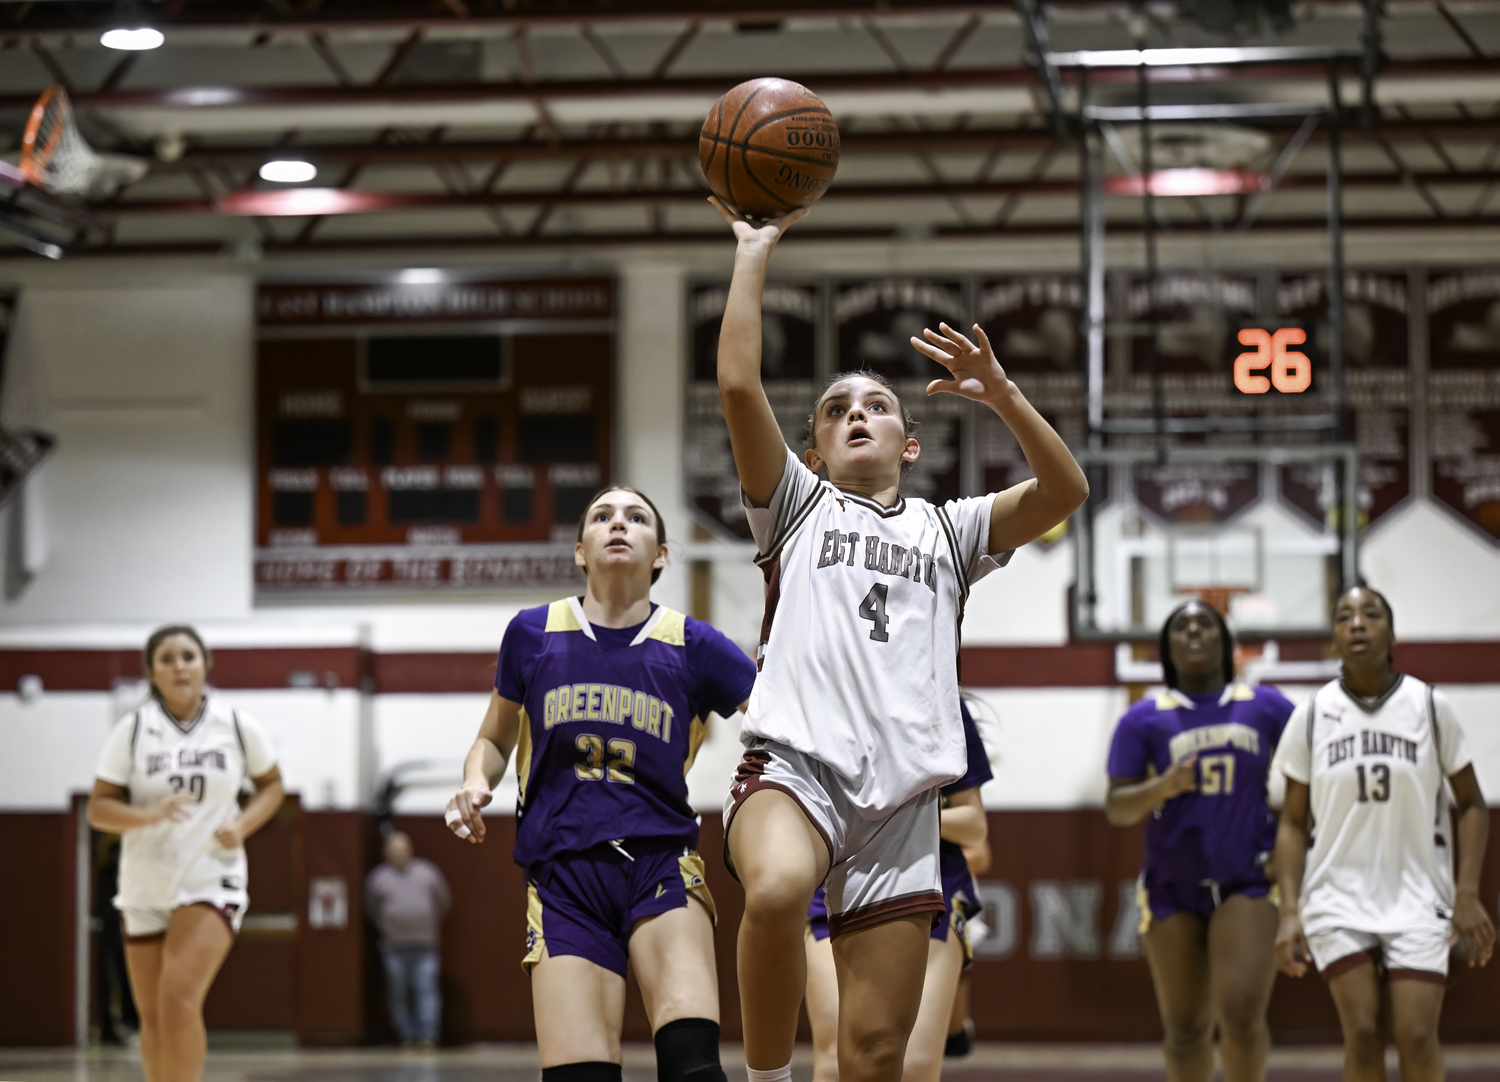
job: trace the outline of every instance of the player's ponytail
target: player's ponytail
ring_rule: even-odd
[[[593,494],[588,501],[578,521],[576,536],[576,541],[581,544],[588,517],[595,503],[604,495],[611,492],[626,492],[638,497],[646,503],[655,519],[657,545],[666,545],[667,535],[664,521],[658,509],[649,496],[634,487],[626,485],[607,485]],[[663,568],[653,568],[650,582],[654,585],[661,575]]]
[[[211,669],[213,661],[211,652],[206,646],[196,629],[187,625],[169,625],[156,629],[148,639],[143,652],[143,664],[144,674],[148,682],[151,696],[161,702],[161,695],[152,678],[155,654],[160,646],[167,638],[177,635],[183,635],[190,638],[196,643],[204,658],[205,669]]]

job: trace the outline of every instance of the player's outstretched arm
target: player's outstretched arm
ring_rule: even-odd
[[[1083,472],[1060,437],[1005,374],[983,330],[976,323],[972,328],[978,344],[943,323],[939,332],[924,328],[925,339],[911,338],[914,347],[949,370],[953,379],[931,381],[926,393],[950,393],[987,404],[1012,430],[1035,477],[997,494],[992,507],[989,552],[996,553],[1012,550],[1037,538],[1070,516],[1087,499],[1089,487]]]
[[[1276,963],[1281,972],[1293,977],[1302,977],[1307,971],[1310,954],[1300,918],[1299,903],[1308,843],[1307,826],[1309,799],[1309,785],[1287,777],[1285,797],[1278,826],[1277,840],[1272,860],[1277,872],[1280,920],[1275,943]]]
[[[786,445],[761,383],[761,300],[771,253],[785,230],[807,212],[797,209],[758,228],[745,221],[715,197],[708,199],[734,231],[738,243],[733,272],[719,343],[717,369],[721,406],[730,434],[732,452],[741,486],[751,501],[760,507],[768,504],[786,468]]]
[[[1483,857],[1487,847],[1489,811],[1471,763],[1450,777],[1458,813],[1458,865],[1454,914],[1452,919],[1453,939],[1470,967],[1486,965],[1490,959],[1496,942],[1496,930],[1479,895]]]
[[[448,801],[445,820],[450,829],[461,838],[476,844],[484,842],[485,830],[481,811],[493,799],[492,791],[502,778],[519,735],[521,706],[492,691],[489,704],[478,735],[465,760],[463,785]]]

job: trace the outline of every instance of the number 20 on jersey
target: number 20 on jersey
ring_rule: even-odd
[[[1245,328],[1238,331],[1237,339],[1240,345],[1250,347],[1252,351],[1239,354],[1234,363],[1233,374],[1235,388],[1241,393],[1255,395],[1264,394],[1273,389],[1282,394],[1298,394],[1308,390],[1312,382],[1312,362],[1305,353],[1288,349],[1288,347],[1306,343],[1306,331],[1299,327],[1283,327],[1272,332],[1261,328]],[[1260,374],[1269,370],[1269,376]]]

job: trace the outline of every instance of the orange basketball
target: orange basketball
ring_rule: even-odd
[[[821,99],[797,82],[774,78],[758,78],[734,87],[716,102],[705,121],[700,137],[700,164],[712,191],[723,201],[750,217],[770,218],[813,203],[824,193],[835,175],[840,153],[839,133],[833,116]]]

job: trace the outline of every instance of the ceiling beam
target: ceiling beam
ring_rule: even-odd
[[[502,82],[367,84],[356,85],[246,86],[209,85],[156,88],[113,88],[71,93],[75,107],[120,110],[169,107],[211,110],[221,107],[345,106],[578,99],[677,94],[709,97],[722,93],[737,74],[692,77],[522,80]],[[821,93],[967,90],[1033,86],[1034,74],[1025,66],[972,69],[920,69],[855,72],[786,72]],[[1327,77],[1326,63],[1280,63],[1227,70],[1211,66],[1153,69],[1153,78],[1173,82],[1276,81],[1307,79],[1322,83]],[[1467,57],[1388,61],[1379,76],[1384,81],[1423,77],[1500,76],[1500,57]],[[1093,71],[1094,84],[1135,81],[1133,69]],[[0,109],[29,109],[36,94],[0,94]],[[1078,73],[1063,72],[1065,82]]]
[[[722,248],[732,241],[722,229],[656,232],[646,231],[497,236],[435,237],[430,235],[324,240],[301,244],[291,241],[264,241],[261,246],[266,254],[357,253],[367,255],[386,253],[555,249],[577,247],[595,250],[619,246],[701,245]],[[1427,232],[1493,230],[1500,234],[1500,217],[1452,217],[1438,222],[1429,217],[1383,217],[1345,216],[1346,229],[1354,231]],[[1077,223],[1065,221],[973,227],[941,227],[932,232],[933,239],[956,241],[1025,238],[1077,241]],[[904,227],[806,228],[791,230],[781,243],[911,242],[911,228]],[[69,252],[73,256],[215,256],[224,253],[225,245],[219,242],[167,242],[159,245],[141,244],[83,248]],[[1327,220],[1322,214],[1304,217],[1262,220],[1250,231],[1258,233],[1327,235]],[[1208,223],[1184,223],[1173,227],[1173,237],[1221,233]],[[1132,238],[1141,232],[1137,223],[1110,223],[1110,236]],[[0,248],[0,261],[6,258],[34,258],[28,253]]]
[[[697,160],[697,136],[673,138],[643,138],[625,137],[561,140],[555,144],[533,138],[499,141],[460,141],[437,144],[358,143],[310,144],[273,147],[265,144],[191,147],[174,162],[153,162],[153,176],[213,169],[250,169],[293,149],[298,157],[322,168],[352,165],[424,164],[436,161],[477,161],[494,163],[652,160],[673,158]],[[1050,130],[1038,128],[967,128],[959,129],[888,132],[846,132],[841,137],[844,156],[1043,151],[1058,145]],[[1377,125],[1369,136],[1386,141],[1500,139],[1500,117],[1389,121]],[[1312,143],[1327,137],[1321,126],[1311,134]],[[1349,131],[1344,138],[1358,143],[1363,135]]]

